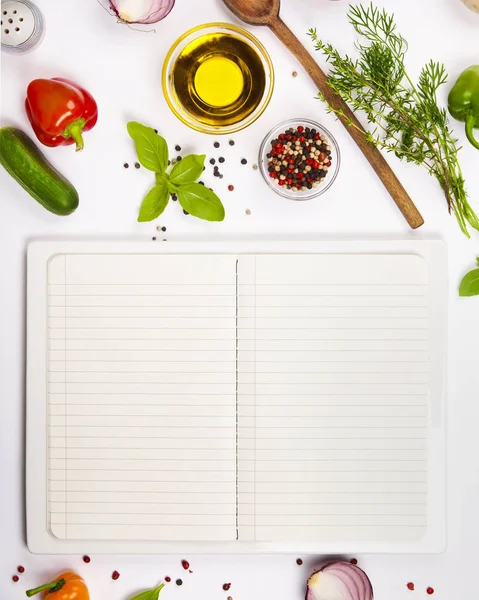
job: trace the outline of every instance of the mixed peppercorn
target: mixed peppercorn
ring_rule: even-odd
[[[271,149],[267,155],[269,176],[280,186],[292,190],[293,192],[309,190],[319,185],[326,176],[331,165],[331,147],[327,138],[315,129],[299,125],[297,128],[290,128],[271,141]]]

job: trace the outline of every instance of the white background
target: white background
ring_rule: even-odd
[[[76,568],[87,578],[93,600],[125,600],[143,588],[152,587],[168,574],[174,579],[183,575],[184,586],[170,585],[162,597],[183,600],[224,600],[230,593],[235,600],[298,600],[304,597],[304,585],[313,557],[305,557],[305,566],[297,567],[294,556],[225,556],[93,557],[90,565],[84,565],[79,557],[46,557],[29,555],[25,542],[24,505],[24,421],[25,251],[28,240],[35,237],[148,239],[203,235],[210,239],[235,235],[316,238],[347,236],[441,236],[448,241],[450,285],[448,415],[448,548],[446,554],[434,556],[358,556],[374,583],[377,600],[423,599],[427,585],[435,587],[437,600],[464,600],[477,596],[479,476],[479,347],[479,299],[458,299],[457,289],[461,276],[474,265],[479,249],[479,231],[468,241],[448,212],[438,184],[417,167],[403,165],[392,158],[394,168],[426,219],[426,224],[413,234],[368,165],[344,131],[314,98],[316,90],[298,65],[266,28],[252,28],[273,56],[277,80],[273,100],[261,120],[234,137],[236,144],[232,149],[224,138],[218,152],[213,147],[214,138],[190,131],[170,113],[161,91],[161,66],[168,48],[183,31],[202,22],[233,20],[220,0],[177,0],[175,10],[151,33],[140,33],[114,22],[95,0],[37,0],[46,17],[47,31],[43,44],[31,54],[16,58],[2,53],[1,125],[14,124],[32,135],[23,107],[26,85],[36,77],[68,76],[89,89],[98,101],[101,115],[97,127],[85,135],[85,152],[76,155],[72,147],[45,149],[45,154],[76,185],[81,197],[80,209],[68,218],[55,217],[38,205],[1,169],[0,174],[0,571],[0,599],[24,598],[24,591],[67,567]],[[135,163],[135,155],[124,125],[132,118],[155,127],[169,140],[171,149],[180,143],[183,155],[193,151],[227,159],[223,166],[224,180],[213,179],[211,167],[203,179],[223,198],[228,218],[222,224],[209,224],[183,215],[178,204],[172,203],[156,224],[137,224],[138,203],[154,180],[146,170],[123,169],[123,162]],[[263,136],[279,121],[296,115],[317,119],[333,132],[341,148],[343,164],[338,179],[326,195],[310,202],[294,203],[271,193],[252,166]],[[479,17],[465,8],[458,0],[384,0],[380,3],[395,13],[401,30],[409,42],[408,67],[414,76],[429,58],[443,60],[452,78],[440,95],[443,102],[453,81],[465,67],[479,62]],[[352,52],[353,34],[346,21],[347,1],[307,0],[283,0],[282,16],[306,45],[310,43],[305,31],[313,26],[342,50]],[[455,129],[465,145],[461,158],[473,206],[479,213],[479,152],[466,143],[461,123]],[[18,563],[27,569],[17,585],[10,581]],[[180,558],[189,558],[194,574],[183,573]],[[112,583],[110,576],[113,569],[121,571],[120,580]],[[221,589],[225,580],[233,583],[229,594]],[[407,581],[415,581],[416,592],[406,590]],[[167,226],[166,234],[156,232],[156,225]],[[246,167],[239,165],[242,156],[250,161]],[[235,192],[226,191],[229,184],[235,185]]]

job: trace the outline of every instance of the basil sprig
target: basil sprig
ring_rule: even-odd
[[[140,593],[141,594],[136,595],[132,598],[129,600],[158,600],[160,591],[163,589],[164,585],[165,584],[161,584],[161,585],[154,589],[145,591]]]
[[[464,277],[460,285],[459,294],[461,296],[472,296],[479,295],[479,267],[468,272]],[[479,256],[477,259],[479,265]]]
[[[149,222],[159,217],[165,209],[172,193],[177,194],[179,202],[183,209],[195,217],[209,221],[223,221],[225,217],[225,212],[223,204],[216,194],[204,186],[196,183],[203,171],[206,155],[189,155],[178,161],[168,174],[168,149],[166,141],[151,128],[136,122],[128,122],[127,129],[129,134],[135,142],[139,162],[147,169],[155,173],[156,184],[144,198],[138,217],[138,222]]]

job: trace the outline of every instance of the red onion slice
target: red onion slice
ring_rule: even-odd
[[[156,23],[166,17],[172,9],[176,0],[110,0],[110,6],[119,19],[123,22],[131,24],[151,24]]]
[[[326,565],[309,578],[306,596],[306,600],[373,600],[373,589],[370,581],[366,574],[358,567],[347,562],[342,561],[338,561]]]

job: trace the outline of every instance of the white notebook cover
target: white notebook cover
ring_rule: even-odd
[[[382,551],[440,551],[445,546],[444,480],[443,381],[447,315],[446,251],[443,242],[402,242],[218,243],[114,243],[34,242],[28,249],[28,366],[27,487],[28,547],[34,552],[150,552],[195,551],[284,551],[339,552]]]

